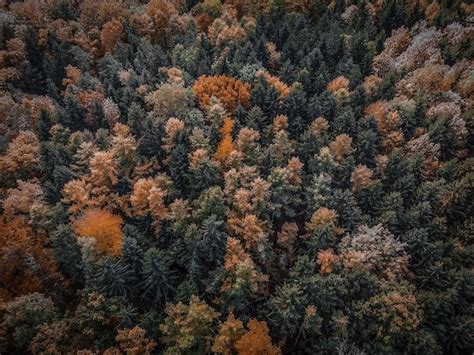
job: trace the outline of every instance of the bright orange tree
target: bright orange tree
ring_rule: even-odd
[[[84,212],[84,214],[74,221],[74,227],[77,234],[82,237],[91,238],[95,239],[95,247],[97,252],[108,255],[117,255],[121,252],[122,242],[121,226],[123,222],[122,218],[105,210],[99,209],[89,209]]]
[[[246,355],[263,354],[274,355],[282,353],[278,348],[273,345],[270,337],[268,334],[269,330],[267,325],[265,321],[258,321],[254,319],[251,319],[248,324],[249,330],[236,342],[235,347],[239,355]]]
[[[209,106],[212,96],[216,97],[224,107],[228,113],[234,113],[239,104],[246,108],[250,103],[250,84],[246,83],[234,78],[222,75],[218,76],[202,76],[198,78],[193,87],[194,92],[198,98],[202,108]]]
[[[232,128],[234,123],[232,119],[226,118],[223,123],[221,130],[222,137],[220,142],[215,153],[215,158],[221,162],[225,162],[233,149],[234,151],[234,144],[232,140]]]

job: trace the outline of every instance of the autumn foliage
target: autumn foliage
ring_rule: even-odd
[[[474,163],[473,1],[421,0],[40,0],[0,0],[0,354],[75,354],[80,355],[199,354],[251,355],[288,354],[356,355],[369,354],[471,354],[474,347],[472,307]]]
[[[29,293],[29,292],[42,291],[56,283],[61,283],[63,279],[58,269],[58,265],[53,255],[53,251],[50,243],[45,233],[34,231],[25,219],[21,217],[14,217],[12,220],[0,220],[0,258],[2,261],[2,266],[0,274],[0,290],[3,298],[8,299],[18,295]]]
[[[117,255],[120,253],[122,246],[122,241],[121,226],[123,222],[122,218],[105,210],[99,209],[87,209],[83,214],[74,221],[74,227],[77,234],[81,237],[94,239],[95,249],[99,254],[110,255]]]
[[[280,354],[280,350],[272,344],[271,338],[268,334],[269,330],[267,324],[263,321],[258,321],[254,319],[251,319],[248,324],[248,331],[237,341],[235,345],[238,354],[242,355],[259,354],[264,354],[275,355]]]
[[[230,154],[234,149],[234,145],[232,137],[233,120],[229,119],[230,118],[225,118],[221,129],[221,133],[222,137],[220,142],[214,155],[215,159],[225,164],[225,162]]]
[[[250,85],[239,80],[226,76],[222,75],[220,76],[202,76],[194,83],[193,90],[199,100],[201,107],[205,108],[210,104],[212,96],[213,97],[217,98],[224,107],[228,113],[233,114],[239,105],[244,107],[248,107],[250,100]]]

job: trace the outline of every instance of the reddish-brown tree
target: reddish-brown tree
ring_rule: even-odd
[[[272,340],[268,334],[269,330],[267,325],[265,321],[258,321],[254,319],[251,319],[248,324],[248,331],[237,341],[235,346],[239,355],[253,355],[258,354],[277,355],[281,353],[279,349],[272,344]]]
[[[250,85],[239,80],[228,76],[221,75],[219,76],[202,76],[198,78],[193,87],[194,92],[198,98],[202,108],[206,108],[210,105],[212,96],[216,97],[219,101],[229,113],[233,114],[239,104],[246,108],[250,103]]]
[[[214,158],[224,164],[229,155],[234,148],[234,144],[232,140],[232,134],[233,120],[226,118],[223,123],[221,130],[222,137],[220,142],[214,155]]]
[[[74,222],[74,227],[77,234],[82,237],[95,239],[95,249],[99,254],[112,255],[119,255],[122,247],[122,239],[121,226],[123,222],[122,218],[105,210],[99,209],[88,209],[79,217]]]

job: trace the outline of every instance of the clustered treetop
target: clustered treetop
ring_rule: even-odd
[[[467,1],[369,0],[202,0],[48,0],[0,1],[0,354],[248,354],[471,354],[474,347],[472,312],[473,288],[473,98],[473,5]]]

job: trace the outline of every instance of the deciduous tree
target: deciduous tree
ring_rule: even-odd
[[[193,91],[198,97],[201,107],[204,108],[208,107],[214,95],[224,107],[228,113],[233,114],[239,105],[247,108],[250,103],[250,85],[239,80],[231,77],[220,75],[222,76],[200,76],[193,86]]]
[[[122,218],[105,210],[93,208],[91,209],[86,209],[83,214],[76,218],[74,222],[74,227],[77,234],[82,237],[95,239],[95,249],[99,254],[112,255],[119,255],[122,247],[122,239],[121,226],[123,222]]]
[[[273,345],[270,337],[268,334],[269,330],[267,324],[263,321],[258,321],[254,319],[251,319],[248,324],[248,330],[237,342],[235,346],[239,355],[262,354],[268,354],[275,355],[281,353],[279,349]]]

